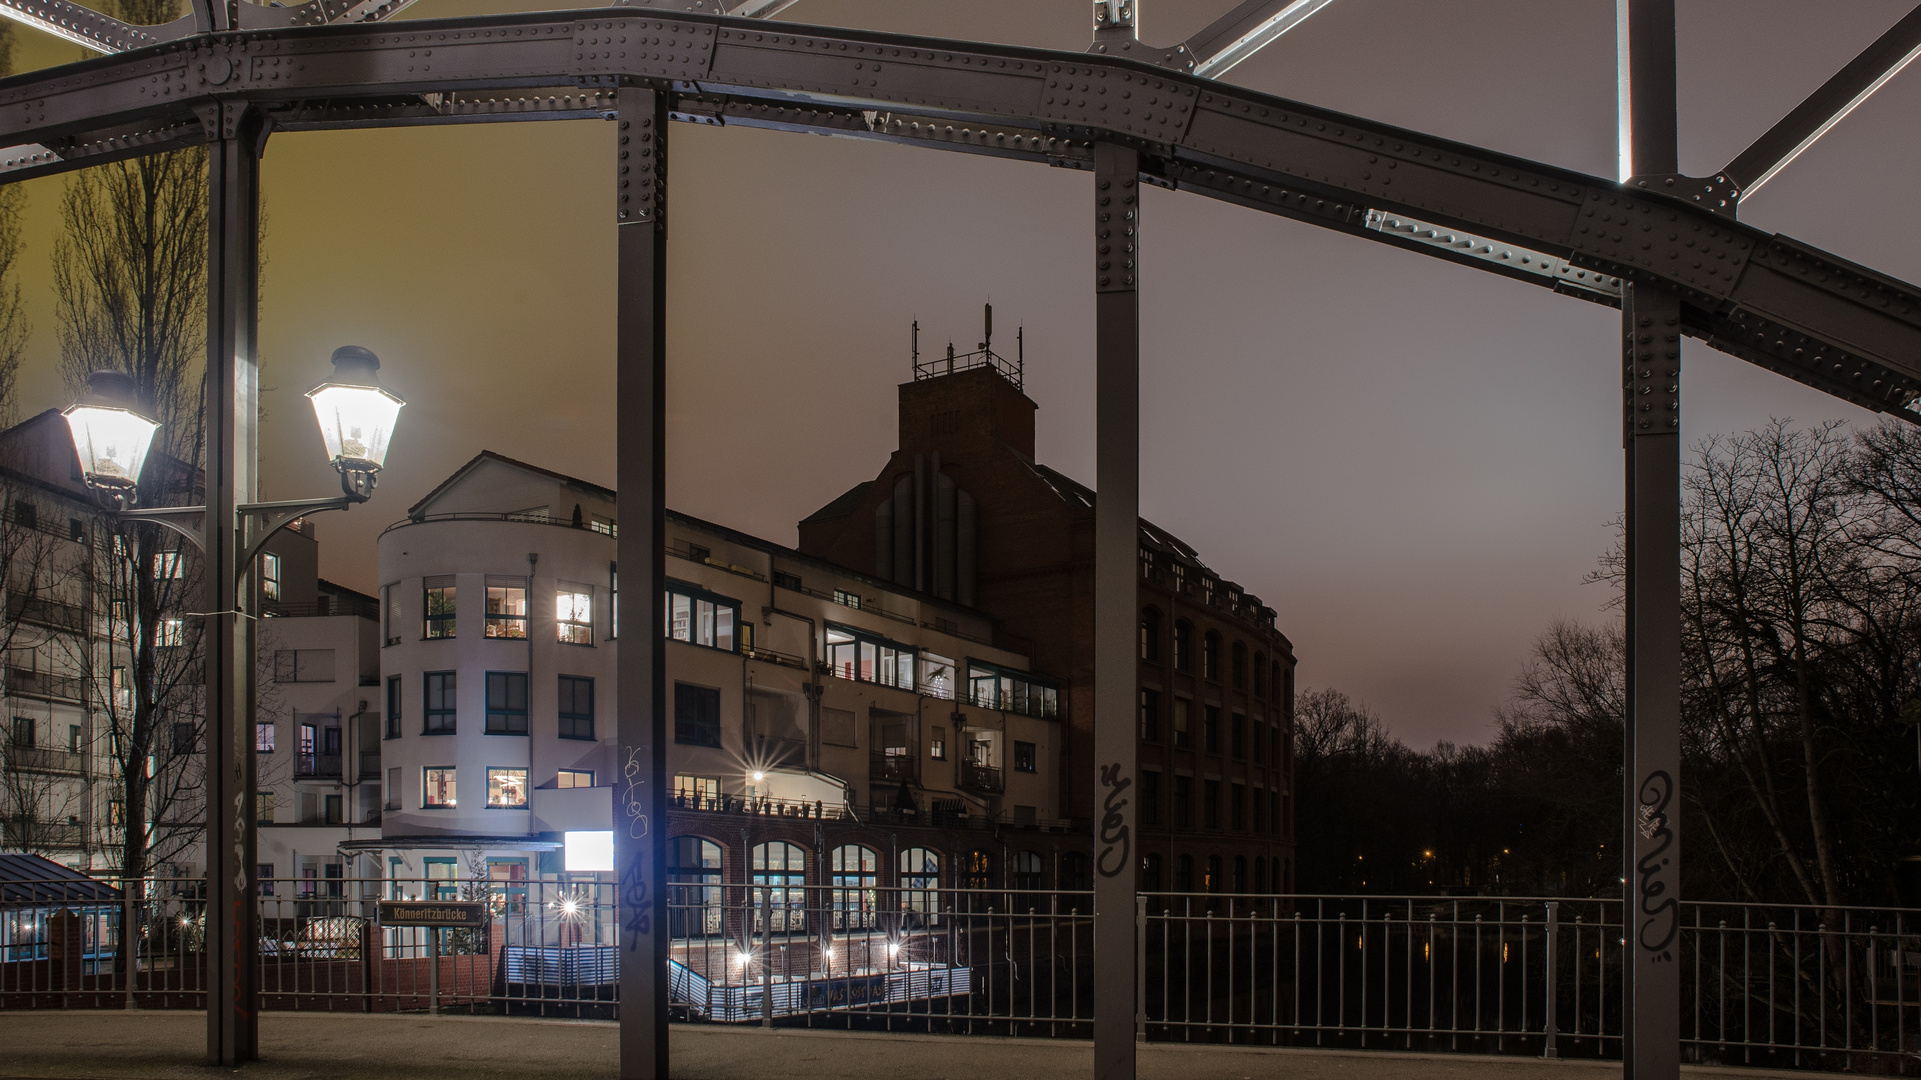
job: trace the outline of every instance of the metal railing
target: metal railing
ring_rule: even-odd
[[[1272,896],[1156,893],[1137,896],[1139,1031],[1147,1040],[1596,1058],[1620,1056],[1620,902],[1596,899]],[[934,877],[883,888],[871,872],[826,873],[827,884],[801,885],[802,872],[758,872],[744,884],[704,870],[681,870],[667,885],[673,1015],[683,1020],[1012,1035],[1088,1035],[1092,1017],[1091,894],[1082,891],[936,887]],[[278,1010],[401,1011],[451,1007],[477,1013],[614,1017],[620,957],[615,885],[605,880],[373,880],[307,877],[260,883],[262,1008]],[[1921,1075],[1921,912],[1906,910],[1683,903],[1674,957],[1681,970],[1683,1056],[1696,1063]],[[201,1007],[204,924],[199,880],[151,881],[132,891],[72,879],[7,883],[0,905],[0,1009]],[[394,896],[485,901],[494,914],[489,928],[443,932],[437,951],[425,929],[380,926],[376,900]]]

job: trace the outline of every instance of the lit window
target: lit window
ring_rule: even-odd
[[[836,588],[832,596],[835,603],[857,610],[861,608],[862,597],[858,594]]]
[[[590,770],[563,769],[558,771],[556,787],[562,789],[590,788],[594,786],[594,772]]]
[[[674,797],[677,804],[699,809],[717,806],[720,796],[719,778],[698,776],[687,774],[676,774],[674,778]]]
[[[262,553],[261,558],[261,582],[263,599],[271,601],[281,600],[281,560],[279,555],[272,553]]]
[[[945,726],[935,725],[931,727],[931,734],[929,739],[930,757],[937,760],[945,760],[947,756],[946,749],[947,734]]]
[[[440,767],[424,767],[423,772],[423,808],[455,807],[455,768],[451,766]]]
[[[977,706],[1002,710],[1042,718],[1056,718],[1059,714],[1059,692],[1056,686],[1031,674],[974,661],[969,662],[969,701]]]
[[[173,580],[181,578],[184,572],[181,551],[159,552],[153,555],[153,575],[156,580]]]
[[[163,618],[155,625],[155,647],[178,647],[184,644],[184,621],[179,618]]]
[[[736,628],[740,623],[738,602],[677,581],[670,581],[666,589],[665,618],[665,635],[670,639],[732,652],[737,651]]]
[[[114,666],[111,671],[111,683],[113,706],[117,709],[124,710],[132,707],[131,685],[128,668],[124,666]]]
[[[595,738],[594,723],[594,682],[592,678],[562,675],[558,679],[559,700],[558,704],[559,738],[590,739]]]
[[[521,585],[497,586],[490,582],[486,589],[486,619],[483,636],[490,638],[524,639],[527,635],[527,589]]]
[[[524,768],[512,768],[490,767],[487,771],[487,807],[492,808],[525,808],[527,804],[526,794],[528,770]]]
[[[267,791],[258,791],[256,795],[256,819],[258,824],[272,824],[274,820],[275,798],[274,793]]]
[[[827,660],[834,675],[839,678],[907,689],[915,689],[916,649],[851,627],[828,623],[826,630]]]
[[[275,739],[276,725],[270,722],[260,722],[256,725],[256,753],[273,753],[275,749]]]
[[[617,639],[619,627],[619,583],[617,563],[610,563],[609,578],[610,611],[609,634],[609,639]]]
[[[526,673],[510,672],[488,672],[486,676],[487,707],[485,729],[486,734],[528,735],[528,677]]]
[[[562,643],[581,645],[593,645],[594,633],[592,591],[590,587],[581,585],[565,585],[558,590],[556,596],[556,616],[557,640]]]
[[[424,637],[430,639],[454,638],[456,630],[456,591],[453,578],[449,576],[424,578],[423,587]]]

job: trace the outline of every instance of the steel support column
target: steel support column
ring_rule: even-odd
[[[259,162],[267,132],[262,116],[243,102],[223,102],[204,113],[204,121],[219,128],[209,147],[208,363],[206,385],[205,648],[205,732],[207,755],[206,977],[209,1063],[234,1066],[257,1058],[257,980],[258,916],[256,891],[255,760],[253,730],[254,630],[249,616],[251,568],[242,564],[246,549],[236,506],[258,501],[257,438],[258,377],[255,350],[258,286]]]
[[[1094,1032],[1096,1080],[1131,1080],[1135,1075],[1136,903],[1137,861],[1133,843],[1136,821],[1138,663],[1136,657],[1139,490],[1139,161],[1135,149],[1103,143],[1094,148],[1096,217],[1097,347],[1097,429],[1095,555],[1094,803],[1096,866],[1094,906]]]
[[[1626,503],[1626,719],[1624,753],[1623,913],[1624,1075],[1629,1080],[1677,1080],[1679,1064],[1680,1022],[1679,950],[1680,472],[1679,386],[1682,326],[1680,300],[1675,292],[1631,280],[1624,282],[1622,310]],[[1622,169],[1630,185],[1678,173],[1674,0],[1617,0],[1621,55]]]
[[[617,544],[618,563],[627,570],[627,600],[617,615],[621,646],[617,671],[617,736],[621,766],[615,820],[620,956],[620,1075],[623,1080],[663,1080],[668,1074],[668,1008],[665,828],[667,764],[664,625],[665,467],[664,412],[665,383],[667,95],[645,85],[627,85],[617,92],[617,478],[626,509]]]

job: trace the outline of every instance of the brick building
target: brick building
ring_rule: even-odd
[[[1020,367],[985,351],[916,366],[916,379],[899,387],[899,447],[873,480],[863,481],[800,523],[800,552],[988,613],[1039,669],[1061,676],[1065,741],[1058,763],[1063,815],[1082,823],[1092,819],[1094,491],[1035,461],[1035,403],[1022,392]],[[1140,522],[1139,735],[1142,844],[1141,887],[1148,890],[1279,892],[1293,885],[1292,741],[1293,651],[1270,607],[1207,567],[1194,550],[1157,525]]]

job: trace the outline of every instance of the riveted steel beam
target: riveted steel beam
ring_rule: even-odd
[[[1921,54],[1921,5],[1895,24],[1726,166],[1722,173],[1743,198],[1752,194]]]
[[[67,0],[0,0],[0,17],[4,17],[101,53],[118,53],[175,40],[203,31],[201,21],[232,18],[242,30],[369,22],[382,20],[412,5],[416,0],[311,0],[290,6],[267,6],[241,2],[228,7],[214,4],[166,24],[151,26],[133,25]]]
[[[195,106],[240,95],[273,114],[325,104],[334,121],[368,126],[593,116],[593,108],[517,108],[458,103],[551,94],[557,86],[598,93],[623,78],[647,81],[682,99],[728,103],[686,120],[752,123],[1084,167],[1087,145],[1104,140],[1137,148],[1145,175],[1191,190],[1512,276],[1511,268],[1394,231],[1365,229],[1367,211],[1550,257],[1598,278],[1657,283],[1679,295],[1688,332],[1728,340],[1736,333],[1783,341],[1803,337],[1823,350],[1822,367],[1771,359],[1787,375],[1883,411],[1902,413],[1921,387],[1921,289],[1710,212],[1653,177],[1630,186],[1159,68],[1125,56],[1076,54],[694,14],[600,9],[355,26],[298,27],[193,37],[0,81],[0,161],[54,152],[0,181],[80,166],[63,147],[101,144],[110,133],[191,123]],[[1544,279],[1539,283],[1594,302],[1619,303],[1611,294]]]

